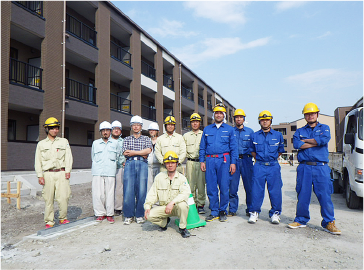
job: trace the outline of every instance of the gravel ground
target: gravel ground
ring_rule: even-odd
[[[15,199],[10,206],[2,199],[1,228],[2,241],[1,264],[2,269],[42,269],[46,268],[83,269],[145,268],[202,269],[208,268],[229,269],[363,269],[363,209],[353,210],[347,208],[341,194],[333,194],[332,197],[335,207],[336,224],[343,234],[339,236],[332,235],[322,230],[320,226],[321,219],[318,201],[313,194],[310,208],[311,220],[307,227],[293,230],[286,225],[294,220],[296,203],[295,182],[295,168],[288,165],[282,165],[283,191],[283,209],[280,225],[272,225],[267,217],[270,206],[269,197],[267,192],[259,219],[256,224],[249,224],[245,215],[245,196],[242,183],[239,188],[240,204],[237,216],[228,218],[227,222],[213,221],[202,227],[190,230],[192,236],[184,240],[178,233],[178,228],[174,223],[174,217],[167,231],[159,232],[157,226],[147,222],[141,225],[134,223],[128,226],[122,225],[122,217],[116,217],[116,224],[109,224],[105,221],[99,224],[94,224],[50,239],[38,240],[23,238],[44,228],[43,216],[44,204],[41,197],[22,197],[22,209],[16,210]],[[72,185],[72,197],[69,204],[70,221],[92,216],[91,184]],[[206,213],[202,218],[210,213]]]

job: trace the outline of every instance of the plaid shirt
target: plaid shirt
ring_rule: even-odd
[[[142,135],[138,138],[136,138],[132,135],[127,137],[126,137],[123,142],[122,153],[123,153],[127,150],[129,150],[140,151],[144,149],[149,148],[153,149],[152,143],[151,139],[147,136]]]

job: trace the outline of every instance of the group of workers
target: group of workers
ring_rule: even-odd
[[[147,220],[158,225],[161,232],[166,230],[172,216],[179,216],[179,231],[184,238],[191,236],[186,228],[189,209],[188,200],[192,193],[199,214],[205,214],[206,193],[209,201],[210,214],[205,219],[208,223],[217,219],[223,223],[229,217],[236,216],[239,204],[238,189],[241,177],[246,195],[246,212],[249,224],[257,223],[264,197],[266,184],[271,204],[269,215],[272,224],[279,224],[282,210],[282,187],[281,168],[277,159],[284,151],[284,141],[281,133],[272,129],[272,114],[266,109],[259,114],[258,119],[261,129],[256,132],[244,125],[246,115],[242,109],[237,109],[234,114],[235,127],[226,124],[226,107],[220,102],[213,109],[213,123],[200,130],[202,119],[198,112],[190,115],[191,131],[181,135],[175,132],[176,120],[173,116],[167,116],[164,121],[165,133],[158,137],[159,127],[157,123],[153,123],[148,127],[149,136],[141,135],[143,123],[141,116],[133,116],[130,121],[131,131],[130,136],[121,139],[122,126],[119,121],[100,123],[101,138],[92,143],[92,198],[96,221],[101,222],[105,219],[110,223],[115,223],[114,216],[123,214],[125,226],[134,222],[141,224]],[[328,143],[331,137],[329,127],[318,122],[319,110],[315,103],[307,103],[302,112],[307,123],[304,127],[297,129],[293,138],[294,147],[298,150],[298,160],[296,190],[298,199],[295,220],[287,226],[292,229],[305,227],[310,218],[309,209],[312,187],[321,205],[322,227],[331,234],[342,234],[335,225],[334,208],[331,199],[333,188],[328,165]],[[54,226],[53,199],[57,200],[60,208],[59,217],[60,224],[70,223],[67,217],[67,208],[70,191],[69,179],[72,166],[72,153],[67,139],[57,137],[60,125],[57,119],[51,117],[45,121],[46,138],[38,143],[36,151],[35,169],[43,190],[46,207],[44,218],[47,228]],[[186,172],[182,165],[186,158]]]

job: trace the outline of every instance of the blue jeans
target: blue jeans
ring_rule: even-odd
[[[229,197],[229,212],[237,212],[239,204],[238,189],[239,188],[240,176],[241,175],[246,195],[246,213],[250,213],[251,201],[252,201],[251,196],[252,181],[253,165],[252,157],[244,156],[244,158],[237,160],[236,168],[236,172],[231,176],[230,184]]]
[[[331,199],[331,195],[333,192],[333,186],[330,175],[330,169],[326,163],[324,166],[315,166],[304,164],[300,164],[297,168],[297,177],[296,190],[298,199],[297,206],[295,222],[306,225],[310,219],[309,210],[309,206],[311,199],[312,190],[312,186],[321,207],[321,214],[323,219],[321,223],[322,227],[326,228],[327,224],[332,221],[335,220],[334,215],[334,207]]]
[[[141,160],[127,160],[125,165],[124,172],[124,180],[123,191],[124,195],[123,202],[123,210],[125,218],[138,217],[144,217],[144,206],[147,191],[148,173],[148,164]]]
[[[264,199],[265,187],[265,183],[267,183],[267,187],[270,199],[271,204],[271,208],[269,212],[269,218],[276,212],[281,215],[282,207],[282,188],[283,184],[281,176],[281,168],[278,162],[271,162],[271,165],[267,166],[263,164],[260,164],[258,160],[254,165],[253,170],[252,193],[252,197],[251,212],[255,212],[260,213],[262,204]]]
[[[220,211],[226,212],[229,201],[229,191],[230,175],[229,171],[230,167],[230,157],[228,154],[226,157],[226,162],[224,162],[224,158],[222,157],[215,158],[209,157],[206,158],[206,172],[205,176],[206,180],[206,189],[209,200],[209,207],[211,211],[211,215],[218,216]],[[218,197],[220,193],[220,198]]]

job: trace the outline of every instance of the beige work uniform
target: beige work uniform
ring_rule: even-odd
[[[177,172],[175,174],[173,181],[169,179],[167,172],[160,172],[155,178],[154,182],[152,186],[147,195],[144,205],[144,210],[151,209],[147,220],[161,227],[165,227],[167,224],[167,218],[171,216],[178,216],[180,220],[179,228],[183,229],[186,228],[189,206],[187,202],[189,197],[191,193],[190,187],[185,176]],[[176,203],[175,204],[170,214],[165,214],[166,205],[172,201]],[[160,206],[151,207],[158,201]]]
[[[182,135],[179,134],[175,132],[170,136],[166,133],[165,133],[159,137],[158,137],[157,141],[155,145],[155,155],[161,165],[160,166],[160,171],[162,171],[166,172],[166,169],[163,163],[163,158],[166,152],[171,151],[173,151],[178,155],[179,159],[179,164],[177,168],[177,171],[183,174],[183,169],[181,165],[184,161],[186,157],[186,145]]]
[[[54,198],[58,202],[59,208],[59,220],[67,219],[67,214],[68,202],[71,192],[69,181],[70,180],[65,178],[65,173],[70,173],[72,168],[73,160],[71,149],[67,139],[56,137],[53,141],[48,138],[38,142],[35,155],[35,170],[38,178],[43,177],[45,182],[42,192],[43,197],[45,201],[45,207],[44,220],[47,224],[52,226],[55,224],[54,219]],[[57,170],[59,169],[65,169],[57,172],[50,172],[47,170]]]
[[[187,152],[186,175],[187,179],[189,182],[194,199],[197,203],[197,207],[203,207],[205,203],[206,199],[206,195],[205,184],[206,186],[205,177],[205,172],[202,172],[200,167],[199,156],[200,143],[203,131],[199,130],[197,134],[191,131],[183,135],[183,137],[186,143]],[[192,160],[188,159],[194,159]]]

